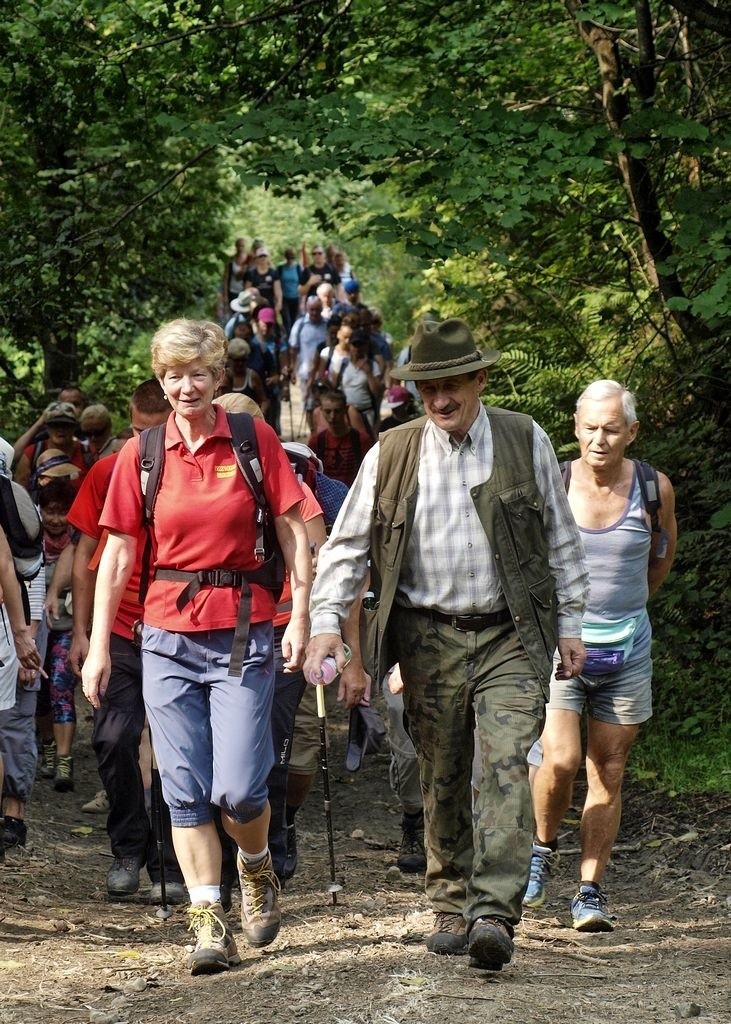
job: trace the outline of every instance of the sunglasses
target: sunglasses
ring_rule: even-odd
[[[88,429],[84,430],[84,434],[85,434],[87,438],[99,438],[103,436],[108,432],[108,428],[104,427],[106,428]]]
[[[325,251],[321,250],[313,250],[312,253],[313,257],[315,255],[323,255]]]

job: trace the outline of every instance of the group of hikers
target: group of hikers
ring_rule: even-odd
[[[601,883],[620,824],[622,775],[641,724],[651,716],[651,630],[646,603],[671,570],[677,537],[673,489],[666,475],[626,455],[640,428],[632,394],[615,380],[594,380],[578,395],[574,420],[579,456],[560,467],[547,434],[529,416],[482,404],[481,395],[500,352],[482,349],[463,319],[423,320],[398,355],[359,296],[343,253],[338,271],[315,245],[310,266],[286,276],[259,239],[249,256],[241,239],[223,285],[233,316],[215,322],[178,319],[162,325],[151,340],[151,376],[130,395],[129,438],[96,452],[79,426],[80,393],[62,392],[18,448],[3,441],[0,475],[26,487],[40,506],[47,572],[25,582],[8,526],[0,548],[5,630],[0,706],[5,848],[26,844],[25,811],[37,765],[60,793],[73,791],[74,686],[77,677],[94,714],[92,741],[103,789],[87,807],[106,812],[113,862],[105,881],[112,900],[136,894],[144,865],[152,881],[151,900],[185,904],[196,944],[187,959],[191,974],[216,973],[241,961],[229,916],[234,888],[240,888],[241,932],[252,948],[268,946],[281,930],[281,891],[297,869],[296,819],[320,762],[315,689],[328,679],[326,659],[335,661],[337,696],[356,720],[382,690],[388,712],[394,787],[403,809],[400,869],[423,872],[434,919],[425,947],[439,956],[468,954],[473,967],[496,971],[510,962],[523,907],[539,908],[559,856],[558,835],[584,755],[588,790],[582,814],[580,872],[569,915],[579,931],[611,931],[615,924]],[[281,442],[281,399],[299,384],[309,442]],[[157,836],[151,826],[148,788],[159,779]],[[148,729],[156,771],[143,742]],[[580,730],[586,712],[586,752]]]

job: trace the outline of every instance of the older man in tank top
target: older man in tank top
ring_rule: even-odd
[[[639,430],[633,395],[615,381],[597,380],[578,398],[574,422],[581,456],[569,465],[566,478],[569,502],[583,541],[589,568],[590,596],[581,631],[588,655],[581,675],[570,679],[553,678],[543,734],[528,760],[540,765],[532,781],[536,829],[529,883],[523,905],[538,908],[544,901],[547,878],[558,859],[557,832],[570,803],[573,783],[582,759],[580,724],[583,708],[588,709],[586,771],[588,790],[581,821],[581,862],[579,890],[570,903],[573,927],[584,932],[612,931],[615,923],[600,885],[619,828],[621,812],[621,788],[627,758],[642,723],[652,716],[651,627],[646,607],[648,599],[659,588],[672,567],[677,538],[674,491],[667,476],[657,473],[660,507],[655,525],[643,500],[638,465],[624,456]]]

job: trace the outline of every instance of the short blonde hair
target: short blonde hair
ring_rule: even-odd
[[[219,405],[227,412],[235,413],[242,412],[248,412],[252,417],[264,420],[264,417],[260,407],[253,399],[239,392],[229,392],[214,398],[214,403]]]
[[[158,380],[162,380],[166,371],[172,367],[198,360],[217,378],[222,372],[225,364],[227,339],[220,326],[210,321],[199,321],[181,318],[169,322],[160,327],[153,337],[151,344],[151,361],[153,371]]]
[[[79,422],[82,429],[91,421],[99,421],[107,426],[111,426],[112,421],[110,413],[106,406],[100,403],[87,406],[82,412],[79,418]]]

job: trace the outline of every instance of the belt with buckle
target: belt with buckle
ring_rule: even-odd
[[[476,632],[503,624],[512,620],[510,609],[506,608],[496,612],[479,615],[453,615],[433,610],[425,610],[434,620],[448,624],[459,631],[470,632]]]

